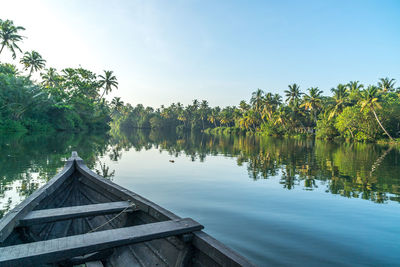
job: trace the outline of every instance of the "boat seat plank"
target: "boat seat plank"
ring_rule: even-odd
[[[29,212],[24,218],[20,220],[20,226],[27,226],[35,224],[39,224],[57,221],[84,217],[91,216],[103,215],[121,212],[126,209],[126,212],[131,212],[135,210],[134,206],[131,202],[125,201],[119,202],[113,202],[87,205],[67,207],[50,209],[38,210]]]
[[[184,219],[179,219],[115,229],[108,230],[42,241],[5,247],[0,247],[0,266],[16,266],[35,265],[58,262],[82,255],[116,247],[177,235],[198,231],[205,228],[197,222],[189,218]]]

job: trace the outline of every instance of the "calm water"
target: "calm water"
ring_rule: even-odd
[[[309,140],[239,137],[212,137],[204,135],[177,136],[176,134],[144,131],[106,135],[59,135],[51,137],[41,136],[4,136],[0,138],[0,217],[50,178],[60,169],[72,150],[76,150],[89,166],[121,185],[184,217],[191,217],[203,224],[207,232],[261,266],[270,265],[396,265],[400,264],[400,153],[398,148],[363,144],[332,143]]]

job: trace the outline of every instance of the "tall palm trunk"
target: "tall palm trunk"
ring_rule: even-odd
[[[101,99],[102,99],[106,91],[106,90],[105,88],[100,98]]]
[[[5,44],[3,44],[0,50],[0,54],[1,54],[5,46]]]
[[[391,136],[386,130],[381,123],[376,113],[374,108],[372,106],[371,109],[378,123],[383,130],[390,139],[393,140],[393,138]]]
[[[103,97],[106,91],[106,88],[105,88],[101,96],[97,102],[100,103],[101,99],[103,99]]]

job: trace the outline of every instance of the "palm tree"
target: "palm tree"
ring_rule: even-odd
[[[122,102],[120,97],[114,97],[111,102],[111,104],[115,112],[116,111],[121,112],[122,108],[124,105],[123,100]]]
[[[250,102],[252,106],[255,111],[260,112],[261,110],[262,105],[263,101],[263,97],[264,93],[263,90],[259,89],[256,90],[258,91],[253,92],[252,95]]]
[[[361,112],[366,108],[367,108],[374,114],[375,118],[382,129],[391,140],[393,140],[393,139],[383,126],[378,117],[376,113],[376,109],[380,109],[382,108],[380,104],[377,102],[379,101],[378,94],[378,88],[375,86],[369,86],[367,89],[362,92],[362,98],[360,101],[361,108]]]
[[[286,107],[280,106],[276,112],[275,113],[275,120],[274,125],[279,124],[281,124],[284,128],[286,131],[286,128],[287,112],[285,108]]]
[[[201,120],[202,122],[202,126],[203,132],[205,127],[204,122],[207,117],[207,115],[209,111],[208,101],[204,100],[201,101],[203,102],[201,102],[199,111]]]
[[[304,99],[304,103],[299,107],[304,107],[306,111],[307,110],[311,111],[313,116],[314,122],[318,121],[317,120],[317,114],[318,110],[322,107],[322,102],[321,95],[323,92],[317,87],[312,87],[308,89],[309,93],[310,94],[305,94]]]
[[[394,86],[396,82],[396,80],[394,79],[390,79],[387,77],[385,78],[380,78],[380,81],[378,82],[378,86],[381,91],[386,93],[387,92],[391,92],[395,90]]]
[[[290,106],[297,106],[300,98],[303,93],[300,92],[300,87],[295,83],[291,85],[288,85],[289,90],[286,90],[284,91],[287,98],[286,99],[286,103],[287,101]]]
[[[100,87],[103,87],[104,85],[104,90],[99,100],[101,100],[105,94],[107,95],[108,93],[112,91],[112,87],[115,87],[115,89],[118,89],[118,85],[117,78],[113,75],[113,71],[105,71],[104,69],[104,77],[103,75],[99,75],[100,81]]]
[[[5,20],[5,21],[0,20],[0,44],[1,46],[0,51],[0,55],[3,50],[5,46],[6,47],[11,51],[13,59],[17,58],[16,57],[16,50],[22,51],[17,44],[18,42],[22,41],[24,37],[18,34],[18,32],[26,29],[23,27],[14,25],[13,21],[9,20]]]
[[[361,90],[361,89],[365,87],[364,86],[362,83],[361,85],[359,81],[350,81],[347,85],[348,88],[350,92],[357,92]]]
[[[244,113],[245,112],[248,110],[249,110],[250,106],[245,102],[247,101],[241,100],[239,104],[239,109],[242,110],[240,111]]]
[[[211,113],[208,114],[208,118],[207,119],[210,123],[214,124],[215,127],[217,127],[217,126],[216,122],[218,121],[219,113],[219,111],[217,109],[213,108],[211,112]]]
[[[199,101],[196,99],[193,100],[193,105],[192,106],[194,111],[196,111],[199,107]]]
[[[46,62],[39,53],[35,51],[30,51],[32,52],[25,52],[23,58],[19,61],[24,65],[24,69],[26,70],[30,69],[28,77],[30,78],[33,72],[33,71],[37,71],[43,69],[45,66],[45,62]]]
[[[55,68],[50,67],[49,69],[46,69],[46,73],[41,73],[42,80],[42,84],[47,87],[53,87],[57,86],[58,82],[58,81],[60,78],[60,77]]]
[[[282,104],[282,99],[281,95],[280,95],[276,93],[275,95],[274,93],[273,100],[275,105],[278,106]]]
[[[239,127],[243,129],[254,131],[256,130],[257,118],[257,113],[253,110],[248,110],[239,120]]]
[[[273,93],[267,93],[264,98],[263,104],[262,115],[262,119],[264,122],[265,117],[269,117],[267,118],[270,119],[272,118],[272,115],[276,107],[275,104],[275,100],[273,95],[271,94]]]
[[[347,89],[346,85],[340,84],[336,87],[338,88],[332,88],[331,90],[334,94],[333,98],[335,102],[334,103],[333,105],[328,119],[330,120],[332,118],[338,114],[342,112],[347,103],[347,98],[349,94],[347,90]]]

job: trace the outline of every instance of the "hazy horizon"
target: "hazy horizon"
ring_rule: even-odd
[[[400,1],[287,1],[283,2],[265,1],[240,2],[224,1],[83,1],[63,1],[10,1],[1,5],[0,18],[13,20],[15,24],[27,28],[22,33],[26,38],[21,46],[24,51],[37,50],[47,61],[47,67],[65,68],[82,66],[99,74],[104,70],[113,70],[119,81],[119,88],[108,97],[119,96],[125,102],[157,107],[177,102],[188,104],[194,99],[207,99],[211,106],[238,105],[241,99],[248,101],[252,92],[259,88],[264,90],[282,94],[288,85],[295,82],[300,85],[303,92],[309,87],[317,86],[329,96],[331,87],[356,79],[365,84],[376,84],[379,78],[388,77],[398,80],[396,86],[400,86],[400,33]],[[22,56],[20,52],[15,63]]]

